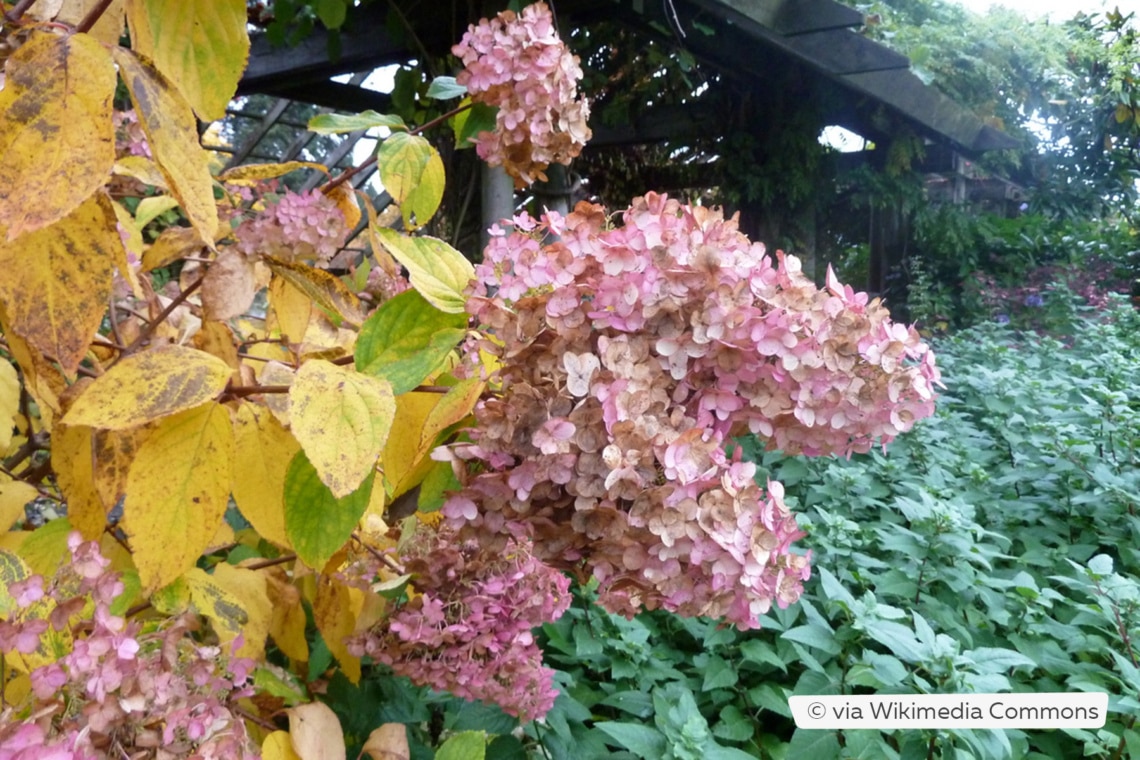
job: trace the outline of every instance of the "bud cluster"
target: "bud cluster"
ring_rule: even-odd
[[[583,75],[578,58],[570,53],[558,35],[550,9],[544,2],[528,5],[520,14],[505,10],[492,20],[483,19],[479,24],[470,26],[463,39],[451,49],[465,67],[456,77],[457,82],[466,86],[473,100],[498,108],[495,132],[481,132],[476,139],[476,148],[480,157],[492,165],[502,165],[521,187],[546,178],[543,171],[550,163],[569,164],[591,137],[591,131],[587,125],[589,110],[587,102],[577,98],[577,83]]]
[[[452,526],[492,547],[517,534],[531,535],[539,560],[600,580],[600,601],[608,608],[628,615],[643,607],[725,619],[742,628],[756,627],[773,600],[783,607],[799,598],[809,559],[788,550],[799,534],[778,482],[763,489],[754,481],[755,467],[730,450],[732,436],[751,431],[787,453],[850,454],[890,440],[933,411],[933,386],[939,379],[932,355],[914,330],[891,323],[882,304],[839,284],[831,274],[823,291],[801,274],[796,258],[779,254],[775,263],[718,212],[651,194],[634,200],[619,228],[610,226],[604,208],[582,203],[569,216],[519,217],[511,234],[497,230],[476,273],[469,310],[489,335],[478,347],[499,361],[500,394],[479,403],[470,441],[436,454],[452,459],[463,487],[442,508]]]
[[[68,541],[72,561],[63,564],[46,588],[44,577],[36,575],[7,587],[16,609],[10,618],[0,622],[0,653],[43,659],[49,647],[66,646],[71,650],[55,661],[30,670],[31,691],[22,703],[7,706],[0,714],[0,760],[52,760],[63,758],[129,757],[139,751],[174,758],[253,758],[259,756],[240,718],[232,710],[237,700],[252,693],[246,685],[252,660],[223,657],[219,648],[197,644],[189,635],[195,617],[178,618],[162,628],[146,631],[110,611],[125,587],[95,542],[84,542],[73,532]]]

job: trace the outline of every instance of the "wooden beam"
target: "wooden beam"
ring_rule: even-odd
[[[830,0],[693,0],[694,4],[710,12],[745,28],[758,27],[781,36],[795,35],[826,30],[845,29],[862,25],[865,18],[858,11]]]

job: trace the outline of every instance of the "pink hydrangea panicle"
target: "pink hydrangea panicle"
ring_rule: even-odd
[[[496,130],[481,132],[476,138],[476,149],[480,157],[492,165],[502,165],[520,188],[545,177],[544,170],[552,163],[569,164],[592,135],[588,126],[589,108],[587,102],[578,98],[577,83],[583,75],[578,58],[570,53],[558,36],[550,8],[543,1],[527,6],[519,15],[509,10],[471,26],[462,39],[452,50],[465,66],[455,79],[467,87],[473,101],[497,107]]]
[[[310,263],[328,263],[344,245],[349,231],[343,212],[334,201],[317,189],[298,192],[286,190],[277,194],[275,184],[269,183],[263,187],[264,193],[259,209],[237,219],[234,234],[237,249],[248,256],[263,254],[286,260]],[[397,286],[391,284],[387,289],[396,290]]]
[[[491,238],[471,289],[468,311],[499,340],[479,342],[478,348],[500,360],[497,395],[478,404],[470,442],[449,449],[462,489],[450,496],[441,511],[458,534],[494,548],[525,529],[541,562],[598,579],[601,602],[624,615],[645,607],[722,618],[742,628],[754,628],[770,606],[795,602],[810,571],[809,556],[792,551],[801,534],[777,483],[757,484],[755,466],[742,461],[733,437],[749,430],[788,454],[848,454],[888,442],[933,412],[938,373],[932,354],[912,328],[891,322],[881,303],[855,292],[830,273],[822,290],[804,275],[797,259],[778,251],[773,259],[720,212],[651,193],[634,199],[617,226],[602,207],[583,203],[567,216],[526,217]]]

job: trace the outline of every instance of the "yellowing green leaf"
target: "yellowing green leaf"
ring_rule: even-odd
[[[127,0],[127,15],[133,49],[153,61],[158,70],[177,86],[198,115],[205,121],[221,119],[228,103],[233,97],[247,62],[250,44],[247,32],[247,11],[245,0]]]
[[[212,180],[208,166],[209,156],[200,144],[193,112],[181,94],[153,65],[132,51],[116,47],[112,52],[150,146],[154,159],[187,217],[204,242],[212,248],[218,222]]]
[[[127,357],[94,381],[75,401],[63,420],[68,424],[110,429],[123,429],[171,415],[202,404],[218,395],[225,388],[232,370],[224,361],[199,350],[176,345],[165,345]]]
[[[229,409],[216,403],[208,403],[162,420],[141,446],[128,475],[123,520],[144,592],[153,591],[173,581],[194,565],[222,524],[230,492],[233,437]]]
[[[486,131],[495,131],[498,108],[482,103],[475,103],[470,107],[460,111],[453,117],[452,126],[455,137],[455,147],[460,149],[473,147],[475,140],[480,133]],[[461,105],[470,105],[470,97],[461,100]]]
[[[267,256],[262,258],[274,273],[304,293],[317,304],[325,309],[331,314],[354,326],[359,326],[363,319],[358,298],[340,279],[326,271],[295,262],[290,262]]]
[[[0,188],[0,229],[7,228],[7,240],[44,227],[67,216],[105,184],[114,162],[114,133],[111,119],[115,80],[114,68],[105,47],[86,34],[65,35],[33,31],[25,43],[19,46],[7,61],[6,80],[0,95]]]
[[[160,215],[178,206],[177,198],[167,195],[158,195],[144,198],[139,202],[135,214],[136,223],[140,229]]]
[[[0,359],[0,454],[6,453],[12,442],[13,427],[19,414],[21,391],[19,378],[14,366],[10,362]]]
[[[345,760],[346,754],[343,732],[339,720],[331,709],[323,703],[315,702],[287,709],[290,729],[289,735],[294,749],[301,760]]]
[[[361,113],[352,115],[330,114],[323,114],[313,117],[308,124],[308,129],[319,134],[336,134],[381,127],[406,130],[406,126],[401,116],[380,114],[372,110],[367,110]]]
[[[27,564],[17,553],[4,549],[0,549],[0,618],[7,619],[17,610],[16,599],[7,591],[13,584],[26,579],[33,574]]]
[[[380,145],[377,155],[378,165],[383,186],[400,205],[404,223],[409,229],[423,225],[434,215],[442,199],[445,182],[444,165],[438,152],[424,137],[404,132],[395,132]]]
[[[72,528],[68,519],[56,519],[45,523],[31,533],[19,548],[20,555],[27,563],[32,572],[50,578],[69,558],[67,539]]]
[[[75,372],[103,318],[111,288],[115,261],[121,256],[122,243],[117,231],[113,207],[104,194],[96,193],[63,219],[0,246],[0,299],[4,304],[9,326],[37,350],[58,362],[68,375]]]
[[[218,180],[226,184],[244,186],[253,186],[263,180],[276,178],[300,169],[313,169],[328,174],[328,169],[322,164],[304,161],[290,161],[281,163],[246,164],[229,168],[218,176]]]
[[[459,422],[470,414],[486,386],[486,382],[476,378],[467,378],[454,385],[433,408],[421,428],[421,450],[428,451],[434,447],[436,437],[446,429]]]
[[[272,606],[267,594],[267,583],[264,575],[256,571],[220,563],[215,566],[212,575],[196,567],[189,569],[184,576],[189,586],[192,602],[199,612],[209,619],[222,644],[228,644],[241,636],[243,640],[237,655],[260,661],[264,656],[265,641],[269,633]]]
[[[378,242],[409,271],[411,283],[427,300],[442,311],[456,314],[464,312],[466,300],[464,291],[474,276],[474,267],[459,252],[442,240],[426,236],[408,236],[388,228],[378,228],[374,230]]]
[[[299,369],[289,392],[291,429],[322,480],[336,498],[348,496],[373,472],[390,430],[395,413],[395,403],[390,384],[386,380],[370,377],[323,360],[309,360]]]
[[[451,735],[440,747],[436,754],[436,760],[484,760],[486,751],[486,733],[482,731],[465,731]]]
[[[399,395],[411,390],[423,382],[465,335],[467,320],[465,315],[445,313],[436,308],[415,290],[408,290],[386,301],[363,324],[356,344],[355,361],[358,370],[367,374],[386,378],[392,385],[393,393]]]
[[[306,457],[304,451],[299,451],[292,460],[285,479],[285,510],[286,532],[299,558],[311,568],[320,570],[348,540],[368,506],[374,481],[374,472],[369,474],[360,487],[343,498],[337,498],[320,479],[316,470]]]
[[[232,490],[233,496],[242,514],[262,537],[281,546],[290,546],[285,527],[284,485],[287,470],[300,445],[267,408],[251,403],[242,403],[234,419],[235,451]]]

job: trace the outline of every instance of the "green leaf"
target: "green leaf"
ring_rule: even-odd
[[[980,647],[963,653],[967,657],[971,659],[976,670],[981,673],[1001,673],[1014,668],[1034,668],[1038,665],[1031,659],[1022,654],[1011,649],[990,647]]]
[[[720,739],[742,742],[750,739],[757,728],[757,724],[744,713],[735,704],[728,704],[720,711],[720,719],[713,728],[713,734]]]
[[[439,208],[445,185],[445,172],[442,160],[437,150],[424,137],[404,132],[395,132],[382,143],[377,154],[380,177],[385,188],[400,205],[402,218],[406,228],[410,229],[426,224]]]
[[[879,643],[887,647],[891,652],[904,661],[911,662],[921,662],[925,660],[928,654],[928,648],[923,646],[915,636],[912,630],[901,624],[888,621],[879,620],[866,629],[866,633]]]
[[[854,603],[854,598],[852,594],[846,590],[836,576],[826,569],[822,567],[817,568],[819,574],[824,594],[829,600],[842,602],[849,610]]]
[[[385,378],[390,382],[395,395],[406,393],[421,384],[464,336],[467,319],[464,315],[440,311],[431,304],[416,290],[408,290],[386,301],[365,322],[361,329],[355,348],[356,369],[360,372]]]
[[[738,679],[736,671],[724,658],[717,656],[710,656],[707,665],[704,669],[704,677],[702,685],[702,691],[710,691],[714,689],[731,687],[736,684]]]
[[[597,723],[596,727],[610,737],[620,746],[647,760],[664,757],[667,746],[666,738],[657,730],[637,723],[607,721]]]
[[[787,748],[787,757],[797,760],[832,760],[841,756],[841,750],[835,731],[815,730],[797,728]]]
[[[285,481],[285,512],[286,532],[299,558],[310,567],[319,570],[349,539],[368,506],[376,473],[370,473],[358,489],[338,500],[321,480],[316,470],[301,450],[297,452],[289,466]]]
[[[806,624],[789,629],[781,634],[781,638],[807,645],[833,655],[839,654],[841,648],[835,640],[833,631],[814,625]]]
[[[329,29],[337,29],[341,27],[346,19],[347,11],[345,0],[315,0],[315,10],[322,24]]]
[[[460,149],[473,147],[475,138],[482,132],[493,132],[496,126],[498,108],[481,103],[476,103],[468,109],[460,112],[454,117],[452,125],[455,136],[455,146]],[[467,103],[470,99],[464,99],[463,104]]]
[[[430,84],[427,91],[427,97],[442,100],[446,100],[466,95],[468,91],[467,87],[457,83],[455,77],[449,76],[438,76]]]
[[[391,129],[406,130],[406,125],[402,118],[396,115],[379,114],[371,109],[360,113],[351,115],[333,114],[323,114],[313,117],[308,124],[308,129],[319,134],[337,134],[382,127]]]
[[[452,736],[441,745],[435,756],[435,760],[484,760],[486,752],[486,734],[482,731],[465,731]]]
[[[466,297],[463,292],[474,277],[474,266],[458,252],[444,241],[428,236],[408,236],[388,228],[378,227],[374,230],[379,241],[390,254],[409,271],[411,283],[423,297],[443,312],[458,314],[465,311]]]

